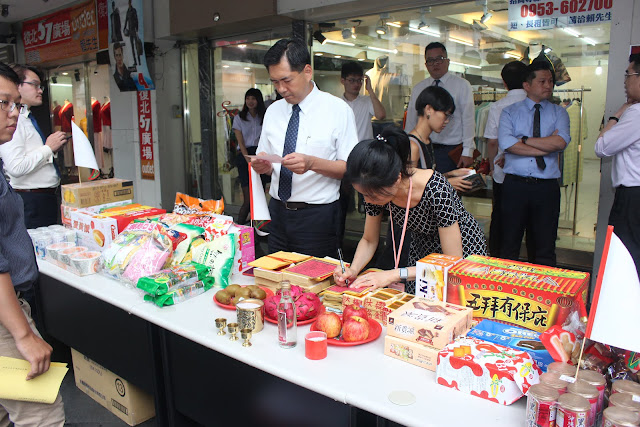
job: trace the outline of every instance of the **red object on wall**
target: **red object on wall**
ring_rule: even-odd
[[[142,179],[154,180],[155,178],[152,128],[151,91],[138,91],[137,94],[139,119],[138,123],[139,131],[140,150],[141,172]]]

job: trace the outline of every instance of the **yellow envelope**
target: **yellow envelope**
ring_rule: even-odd
[[[41,375],[28,381],[25,379],[31,368],[30,363],[24,360],[6,357],[0,357],[0,398],[15,400],[52,404],[55,400],[58,394],[62,381],[69,369],[65,363],[52,362],[48,371]]]

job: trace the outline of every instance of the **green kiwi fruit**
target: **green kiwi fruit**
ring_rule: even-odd
[[[251,295],[252,298],[263,300],[267,297],[266,292],[262,289],[258,287],[257,289],[252,290]]]
[[[222,304],[229,305],[232,297],[232,296],[228,291],[224,290],[220,290],[215,294],[216,300]]]
[[[238,290],[235,295],[233,302],[234,305],[236,305],[238,301],[242,298],[247,299],[251,298],[251,291],[249,288],[243,287]]]
[[[237,284],[233,284],[226,287],[225,290],[230,293],[231,296],[235,296],[236,292],[240,289],[241,289],[241,286]]]

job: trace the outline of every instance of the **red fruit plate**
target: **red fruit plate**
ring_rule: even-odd
[[[367,319],[369,323],[370,327],[369,335],[367,339],[359,341],[349,342],[343,340],[341,335],[335,338],[329,339],[327,341],[328,345],[341,346],[354,346],[368,343],[373,341],[377,339],[381,334],[382,330],[382,326],[376,321],[372,319]],[[318,331],[314,322],[310,329],[312,331]]]
[[[213,299],[214,303],[223,308],[231,310],[235,310],[237,308],[232,304],[223,304],[219,302],[216,298],[214,293],[214,295]],[[265,299],[270,296],[274,295],[274,292],[270,289],[266,287],[260,286],[258,287],[265,291],[266,295]],[[249,286],[247,285],[246,285],[242,287]]]
[[[316,318],[325,311],[324,305],[323,307],[322,305],[317,315],[310,319],[296,322],[298,326],[306,325],[315,322]],[[265,312],[265,316],[264,318],[267,322],[275,324],[279,323],[276,321],[278,320],[272,318]]]

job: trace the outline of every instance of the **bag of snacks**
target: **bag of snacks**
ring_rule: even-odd
[[[206,280],[202,281],[198,281],[187,286],[172,290],[165,294],[156,296],[150,295],[145,295],[143,300],[152,302],[160,307],[174,305],[186,301],[186,300],[202,294],[208,290],[213,286],[213,280]]]
[[[141,289],[147,293],[155,296],[165,294],[176,289],[188,286],[198,281],[202,281],[208,278],[209,274],[209,268],[203,265],[196,263],[189,263],[176,266],[169,269],[162,270],[152,275],[140,278],[137,283],[137,288]]]

